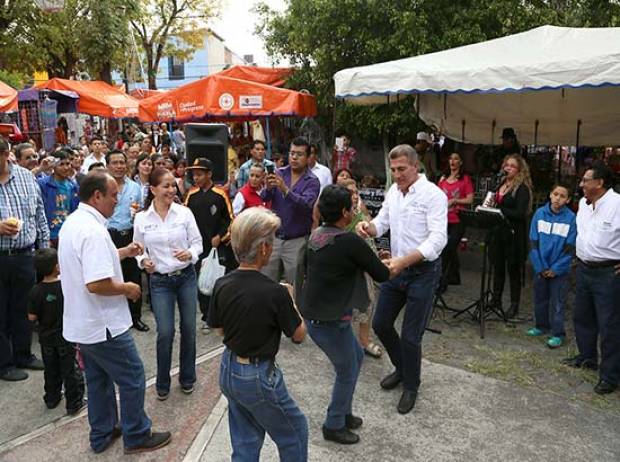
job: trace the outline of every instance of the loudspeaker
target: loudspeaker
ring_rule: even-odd
[[[201,157],[209,159],[213,164],[212,181],[217,184],[225,184],[228,180],[228,128],[226,124],[189,123],[185,124],[186,148],[188,162],[188,166],[192,165],[195,159]]]

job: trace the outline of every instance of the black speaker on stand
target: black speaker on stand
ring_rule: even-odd
[[[208,158],[213,164],[212,179],[215,184],[225,184],[228,180],[228,142],[229,134],[227,124],[191,123],[185,124],[186,148],[188,165],[192,165],[196,158]]]

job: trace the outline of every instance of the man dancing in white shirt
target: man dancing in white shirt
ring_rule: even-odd
[[[433,296],[441,274],[441,263],[440,254],[447,242],[447,199],[440,189],[418,172],[419,164],[417,153],[410,145],[398,145],[391,150],[389,154],[391,172],[395,182],[388,191],[381,209],[376,218],[370,222],[360,222],[355,229],[362,238],[382,236],[389,229],[391,233],[391,258],[389,262],[392,279],[382,284],[373,323],[373,329],[385,347],[395,370],[381,381],[381,387],[387,390],[395,388],[402,380],[403,392],[397,408],[399,413],[406,414],[414,407],[420,382],[421,362],[421,342],[432,306]],[[404,304],[405,311],[400,338],[393,325]]]

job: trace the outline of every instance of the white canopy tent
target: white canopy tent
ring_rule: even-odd
[[[402,95],[416,95],[416,108],[422,120],[450,138],[469,143],[497,144],[502,127],[514,127],[521,143],[530,144],[601,145],[618,143],[620,139],[620,28],[572,28],[544,26],[529,31],[480,43],[395,61],[342,70],[334,75],[336,97],[355,104],[379,104],[393,102]]]

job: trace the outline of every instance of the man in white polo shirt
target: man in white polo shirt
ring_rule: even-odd
[[[602,163],[596,163],[585,172],[580,182],[584,195],[580,202],[576,219],[577,229],[576,252],[579,262],[576,275],[576,291],[573,317],[579,354],[563,361],[567,365],[574,367],[599,370],[599,381],[593,390],[598,394],[606,394],[615,391],[620,383],[620,270],[620,209],[620,195],[612,190],[613,177],[609,168]],[[600,365],[598,361],[598,343],[600,337]]]
[[[63,336],[67,341],[77,343],[83,355],[88,392],[88,414],[90,426],[90,445],[96,453],[104,452],[122,432],[126,454],[155,450],[167,444],[171,437],[169,432],[151,433],[151,422],[144,410],[145,382],[144,368],[129,330],[132,325],[127,299],[137,299],[140,295],[140,286],[123,280],[120,260],[142,254],[142,246],[133,243],[117,250],[106,228],[106,221],[113,213],[117,202],[118,188],[116,181],[108,173],[92,172],[83,179],[80,189],[80,203],[77,210],[67,218],[59,234],[59,261],[61,269],[61,283],[64,297]],[[121,411],[121,424],[119,429],[114,383],[119,389]]]
[[[387,193],[381,209],[375,219],[370,222],[360,222],[355,229],[362,238],[382,236],[389,229],[391,233],[391,258],[388,265],[393,278],[382,284],[373,322],[373,329],[385,347],[395,370],[381,381],[381,388],[393,390],[402,380],[403,390],[397,409],[399,413],[406,414],[414,407],[420,382],[422,349],[421,342],[431,310],[434,295],[441,273],[441,262],[440,255],[447,242],[447,197],[437,186],[427,180],[425,176],[418,173],[419,162],[416,150],[409,145],[398,145],[389,152],[390,167],[395,182]],[[393,325],[404,305],[405,311],[400,338]]]
[[[319,148],[317,144],[310,144],[310,154],[308,158],[308,167],[315,175],[319,179],[320,185],[320,192],[328,185],[332,184],[332,174],[329,168],[323,165],[318,162],[318,158]]]

